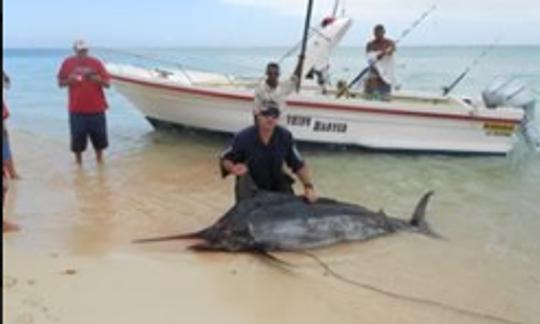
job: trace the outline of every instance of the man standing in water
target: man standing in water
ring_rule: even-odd
[[[58,74],[58,83],[60,87],[68,87],[69,97],[69,119],[71,134],[71,149],[75,155],[76,161],[79,165],[82,164],[82,154],[86,149],[89,136],[96,154],[96,159],[99,163],[103,163],[103,150],[108,147],[108,141],[105,111],[108,107],[103,89],[109,87],[110,78],[102,63],[97,59],[88,55],[89,48],[85,41],[81,40],[74,41],[73,47],[75,55],[64,60]]]
[[[369,42],[366,47],[367,57],[368,55],[369,70],[368,75],[365,81],[365,92],[369,99],[386,100],[390,100],[392,84],[394,80],[393,70],[394,62],[393,54],[396,49],[395,42],[385,37],[385,29],[383,25],[376,25],[374,29],[374,35],[375,39]]]
[[[3,173],[3,181],[2,179],[3,191],[2,206],[4,209],[5,205],[5,198],[8,188],[8,177],[9,173],[8,168],[8,164],[11,159],[11,153],[9,149],[9,145],[7,141],[6,133],[2,134],[3,142],[2,146],[3,150],[3,169],[2,167]],[[19,226],[13,223],[3,220],[3,232],[15,231],[19,229]],[[4,131],[6,126],[4,125],[5,119],[9,116],[5,103],[3,103],[3,120],[2,125]],[[4,211],[2,215],[5,215]]]
[[[317,195],[311,179],[309,168],[300,155],[296,148],[295,142],[290,131],[278,125],[281,112],[277,103],[273,101],[266,101],[256,110],[255,119],[255,125],[246,128],[238,133],[233,140],[232,145],[222,154],[221,165],[224,177],[231,173],[237,177],[235,192],[237,202],[250,197],[256,189],[261,189],[267,191],[293,193],[292,185],[294,181],[283,169],[285,163],[297,176],[304,186],[304,193],[307,200],[314,203],[317,199]],[[256,188],[253,189],[252,179]]]
[[[9,114],[7,107],[5,92],[9,89],[11,85],[11,81],[8,75],[3,70],[3,121],[2,125],[3,131],[2,135],[3,139],[3,169],[7,172],[7,176],[11,179],[17,180],[20,179],[20,176],[16,170],[13,155],[11,150],[7,125],[5,125],[5,120],[8,118]]]

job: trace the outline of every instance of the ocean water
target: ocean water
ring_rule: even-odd
[[[41,127],[32,121],[38,107],[40,117],[46,119],[42,122],[44,134],[59,132],[58,128],[46,123],[65,118],[65,94],[57,88],[55,76],[63,58],[71,53],[69,49],[44,49],[40,50],[18,49],[3,49],[3,66],[13,80],[13,87],[8,93],[8,99],[18,112],[13,115],[13,123],[21,126],[31,123],[35,127]],[[125,49],[99,48],[92,53],[109,62],[127,63],[143,66],[177,67],[181,65],[189,68],[226,73],[242,76],[261,77],[267,62],[280,60],[287,48],[185,48],[173,49],[133,48]],[[403,89],[425,91],[439,93],[464,71],[484,49],[480,47],[414,47],[400,49],[397,61],[398,82]],[[536,97],[540,99],[540,47],[498,47],[489,52],[458,86],[453,93],[475,97],[497,77],[515,79],[527,85]],[[364,66],[364,62],[362,48],[338,48],[331,62],[333,82],[340,79],[351,80]],[[111,114],[120,116],[133,115],[132,107],[114,90],[109,92],[108,97],[112,107]],[[125,118],[125,128],[129,124],[134,127],[141,127],[139,118]],[[285,71],[292,70],[295,60],[289,57],[282,61]]]
[[[232,203],[232,180],[221,180],[217,168],[217,156],[226,144],[224,139],[189,133],[164,133],[154,131],[128,101],[112,89],[107,92],[110,108],[108,116],[111,143],[105,167],[96,168],[89,153],[83,169],[75,167],[68,149],[66,93],[57,87],[55,77],[62,59],[70,53],[68,49],[35,50],[4,49],[3,68],[12,78],[12,87],[6,94],[12,114],[7,124],[14,135],[14,152],[23,180],[14,184],[8,203],[8,214],[24,226],[28,234],[11,237],[11,243],[22,248],[42,252],[60,250],[83,255],[101,255],[119,251],[138,254],[140,248],[128,244],[132,238],[155,234],[183,232],[204,226],[219,217]],[[363,278],[372,284],[384,282],[390,287],[420,292],[425,296],[526,323],[538,322],[540,300],[540,154],[529,149],[522,141],[508,157],[462,157],[439,155],[413,155],[370,153],[354,150],[308,150],[303,153],[313,169],[315,182],[322,195],[362,204],[375,209],[384,207],[386,214],[408,219],[420,195],[432,188],[436,192],[426,217],[434,229],[448,240],[439,242],[403,236],[373,244],[340,247],[321,252],[322,256],[338,270],[352,278]],[[249,76],[260,76],[267,61],[279,59],[285,48],[221,49],[198,48],[98,50],[96,55],[110,62],[167,67],[166,61],[174,61],[190,67]],[[477,47],[418,48],[399,49],[398,76],[404,89],[438,92],[453,81],[484,49]],[[499,47],[490,52],[454,91],[473,98],[496,77],[503,76],[517,79],[528,85],[540,101],[540,47]],[[364,67],[361,48],[344,48],[338,50],[332,62],[335,77],[348,79]],[[165,247],[165,251],[179,252],[178,247]],[[422,288],[412,288],[412,282],[422,283]],[[387,278],[403,278],[401,284]],[[163,247],[148,247],[152,251],[160,251]],[[143,59],[141,55],[162,60]],[[285,64],[286,68],[292,65],[289,59]]]

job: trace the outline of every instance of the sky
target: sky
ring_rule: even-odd
[[[194,47],[217,47],[288,46],[297,42],[301,37],[307,0],[147,0],[3,0],[3,48],[69,47],[74,39],[83,38],[94,46],[115,47]],[[396,38],[417,19],[432,6],[436,5],[437,9],[403,41],[403,45],[419,46],[444,45],[487,45],[500,38],[500,44],[525,44],[540,45],[540,0],[342,0],[347,15],[354,19],[354,24],[342,43],[349,46],[362,46],[370,36],[373,25],[379,23],[386,25],[389,36]],[[314,22],[319,21],[332,11],[334,0],[315,0]]]

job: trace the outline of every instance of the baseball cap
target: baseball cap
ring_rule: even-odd
[[[276,118],[280,116],[281,112],[278,103],[272,100],[266,100],[268,101],[264,101],[259,109],[259,113],[263,116],[270,117],[270,116]]]
[[[74,41],[73,46],[73,47],[76,51],[83,50],[88,50],[88,43],[85,41],[81,39]]]

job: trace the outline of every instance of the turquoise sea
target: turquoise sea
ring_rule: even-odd
[[[9,101],[16,111],[13,115],[13,126],[25,128],[31,124],[33,129],[43,134],[63,136],[60,126],[65,118],[65,94],[57,88],[55,78],[59,65],[64,57],[70,54],[70,49],[3,49],[3,68],[12,78],[13,86],[8,95]],[[110,62],[130,63],[145,66],[175,67],[175,64],[198,69],[228,73],[244,76],[260,76],[267,62],[280,59],[287,48],[176,48],[156,49],[152,48],[106,49],[96,49],[93,54]],[[448,85],[481,54],[484,48],[480,47],[412,47],[399,49],[398,72],[399,82],[403,89],[417,90],[433,92],[441,92],[442,87]],[[528,85],[540,99],[540,47],[528,47],[500,47],[490,51],[457,87],[453,93],[476,97],[494,78],[501,76],[516,79]],[[364,61],[361,48],[338,48],[331,62],[333,80],[344,79],[349,80],[363,67]],[[136,132],[138,128],[147,129],[140,117],[134,117],[133,108],[113,90],[109,94],[112,115],[124,120],[124,124],[117,126]],[[284,69],[291,68],[294,60],[284,59]],[[44,120],[38,125],[33,121],[37,114]]]

